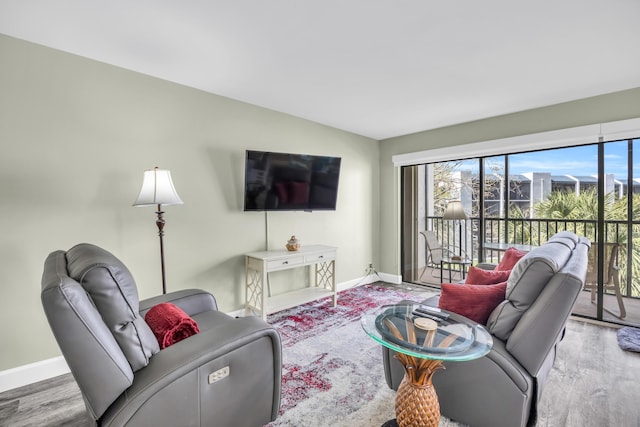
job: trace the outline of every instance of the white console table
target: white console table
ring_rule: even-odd
[[[261,317],[266,320],[266,314],[279,310],[318,299],[329,295],[333,296],[333,306],[337,305],[337,290],[335,282],[335,263],[337,248],[323,245],[311,245],[302,247],[297,251],[277,250],[246,253],[246,300],[245,307],[247,311],[252,310],[260,313]],[[267,286],[268,273],[272,272],[315,265],[315,277],[314,286],[304,288],[273,297],[266,294],[265,290]]]

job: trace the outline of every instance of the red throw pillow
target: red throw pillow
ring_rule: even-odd
[[[526,253],[517,249],[513,247],[509,247],[505,252],[500,263],[496,266],[495,270],[498,271],[512,270],[515,265]]]
[[[480,324],[485,325],[492,311],[505,299],[505,295],[507,282],[491,285],[469,285],[449,284],[445,283],[441,285],[441,293],[439,301],[439,307],[446,310],[462,315]]]
[[[497,271],[499,270],[487,270],[473,266],[472,265],[469,269],[465,283],[467,284],[480,285],[489,285],[501,283],[507,281],[512,270]]]

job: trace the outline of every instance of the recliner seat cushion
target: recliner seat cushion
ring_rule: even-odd
[[[158,343],[153,333],[139,313],[139,300],[135,282],[131,274],[124,264],[108,251],[91,244],[79,244],[70,249],[66,254],[69,276],[80,283],[85,290],[90,296],[93,303],[101,314],[104,321],[116,340],[134,372],[148,365],[150,358],[159,351]]]

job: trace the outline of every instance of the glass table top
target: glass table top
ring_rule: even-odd
[[[460,315],[437,308],[427,306],[417,303],[403,303],[396,305],[384,306],[378,311],[361,317],[361,324],[364,330],[369,336],[382,345],[403,354],[420,358],[450,361],[466,361],[482,357],[489,352],[493,344],[492,337],[484,327]]]

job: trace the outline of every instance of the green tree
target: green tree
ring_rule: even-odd
[[[465,161],[456,161],[433,163],[433,183],[432,187],[434,206],[434,215],[441,217],[449,201],[460,199],[462,192],[466,192],[471,195],[472,204],[471,211],[467,213],[472,217],[479,217],[479,210],[480,186],[479,177],[477,173],[471,173],[468,163],[465,168]],[[483,191],[485,195],[497,193],[499,189],[500,181],[495,179],[485,179]],[[488,166],[493,174],[502,174],[505,166],[492,164]]]
[[[592,189],[579,194],[555,191],[551,193],[545,200],[538,203],[533,207],[537,219],[555,219],[560,221],[551,223],[548,233],[542,232],[545,240],[558,231],[567,230],[573,231],[588,238],[592,241],[596,241],[596,231],[598,216],[598,199],[596,190]],[[617,199],[612,191],[606,195],[604,202],[605,232],[606,242],[620,243],[619,258],[619,264],[623,289],[627,286],[626,274],[627,262],[632,262],[631,296],[640,296],[640,226],[636,224],[632,225],[631,236],[631,257],[627,247],[627,210],[628,196]],[[632,212],[633,218],[640,218],[640,195],[633,195],[632,200]],[[578,220],[582,224],[581,228],[575,229]],[[561,221],[567,219],[572,221]]]

